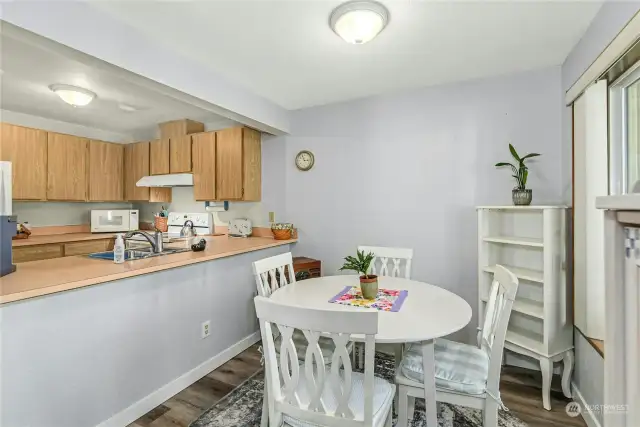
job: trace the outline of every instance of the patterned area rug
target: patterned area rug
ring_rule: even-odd
[[[264,371],[261,370],[230,393],[224,398],[202,414],[190,427],[259,427],[261,419],[263,390],[264,384]],[[438,427],[482,427],[482,415],[481,411],[443,403],[438,403]],[[376,353],[375,374],[392,382],[394,378],[395,369],[393,357],[382,353]],[[516,417],[512,413],[499,410],[499,427],[527,427],[526,423]],[[424,401],[423,399],[416,399],[416,409],[410,427],[426,427]],[[394,417],[394,426],[397,421]]]

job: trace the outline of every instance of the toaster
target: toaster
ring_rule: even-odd
[[[252,232],[252,224],[250,220],[246,218],[237,218],[239,219],[234,219],[229,222],[228,229],[228,235],[234,237],[246,237],[251,236]]]

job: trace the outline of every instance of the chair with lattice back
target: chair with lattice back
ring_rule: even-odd
[[[507,328],[518,286],[518,280],[514,274],[502,266],[497,265],[485,313],[483,327],[479,334],[479,345],[475,346],[442,339],[435,340],[435,380],[437,401],[483,410],[483,427],[496,427],[498,423],[498,408],[503,405],[500,399],[499,388],[502,359]],[[405,355],[396,374],[396,382],[399,388],[399,406],[397,427],[407,427],[407,419],[412,419],[415,405],[414,397],[424,397],[424,379],[422,353],[418,348],[412,346]]]
[[[378,311],[343,311],[310,309],[280,304],[263,297],[256,297],[254,301],[261,331],[266,362],[265,373],[269,391],[266,398],[271,426],[307,427],[312,426],[343,427],[392,427],[392,405],[395,393],[395,386],[384,379],[374,376],[375,335],[378,329]],[[348,347],[352,334],[363,336],[366,349],[364,374],[352,371]],[[321,336],[329,336],[335,345],[329,366],[323,363],[326,357],[319,343]],[[302,359],[293,337],[296,331],[300,331],[308,343]],[[276,330],[282,338],[277,346],[274,337]]]
[[[291,252],[278,255],[253,262],[254,275],[259,296],[269,298],[271,294],[282,287],[296,283]],[[330,363],[334,349],[334,343],[330,338],[320,337],[319,344],[322,349],[325,356],[324,363],[326,364]],[[307,346],[307,341],[301,332],[296,331],[293,336],[294,342],[298,350],[298,354],[302,358],[306,352]],[[268,393],[266,381],[265,382],[265,396],[261,426],[266,427],[268,423],[268,414],[266,410],[266,396]],[[279,348],[279,344],[282,337],[276,332],[274,339]],[[349,353],[353,353],[353,344],[349,343],[347,349]]]

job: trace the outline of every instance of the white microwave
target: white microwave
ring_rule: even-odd
[[[91,210],[91,232],[122,232],[138,230],[139,228],[139,210]]]

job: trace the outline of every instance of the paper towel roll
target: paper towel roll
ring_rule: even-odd
[[[4,161],[0,161],[0,215],[4,216],[8,216],[12,215],[12,167],[11,162]]]

